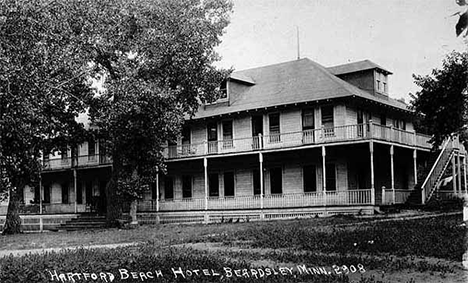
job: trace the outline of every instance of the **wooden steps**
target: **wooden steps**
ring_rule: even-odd
[[[71,220],[70,220],[63,224],[58,227],[59,230],[74,231],[81,230],[106,228],[107,227],[106,218],[104,215],[90,214],[83,214]]]

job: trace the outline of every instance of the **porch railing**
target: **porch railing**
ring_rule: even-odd
[[[110,164],[112,161],[111,157],[103,155],[95,154],[93,155],[86,155],[71,157],[62,157],[49,159],[45,159],[42,161],[43,165],[43,170],[51,170],[66,169],[76,167],[83,167],[90,166],[103,165]]]
[[[164,149],[164,154],[168,159],[172,159],[201,156],[207,155],[255,151],[265,149],[274,149],[296,147],[307,145],[351,141],[355,141],[373,139],[380,140],[425,148],[431,148],[430,140],[429,136],[377,124],[370,123],[366,124],[362,124],[338,126],[330,128],[311,129],[301,131],[277,133],[269,135],[239,138],[234,139],[193,143],[189,145],[173,145],[169,146]]]
[[[266,195],[263,199],[263,207],[268,209],[277,208],[308,207],[339,205],[371,205],[371,190],[349,190],[347,191],[341,191],[315,192],[306,193],[284,194]],[[220,209],[224,210],[235,209],[260,209],[262,200],[259,194],[249,196],[224,197],[214,198],[212,197],[208,198],[208,210],[216,210]],[[205,210],[205,198],[189,198],[191,199],[159,200],[159,211],[174,211],[197,210]],[[156,211],[157,207],[157,200],[143,200],[138,202],[138,211]]]
[[[382,193],[383,194],[382,199],[382,204],[400,204],[405,203],[412,192],[412,190],[396,189],[395,190],[395,199],[393,199],[393,190],[391,189],[384,189]]]

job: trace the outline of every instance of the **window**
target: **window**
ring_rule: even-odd
[[[208,153],[216,153],[218,150],[218,146],[217,139],[218,141],[217,134],[217,124],[216,122],[212,122],[207,125],[207,129],[208,147]]]
[[[406,122],[404,120],[394,119],[393,122],[393,127],[397,128],[398,129],[406,130]]]
[[[322,125],[324,129],[324,135],[327,136],[333,136],[334,134],[334,113],[333,106],[329,105],[331,106],[322,106],[321,111]]]
[[[281,167],[277,167],[275,168],[271,168],[270,171],[270,178],[271,194],[282,194],[282,169]]]
[[[233,146],[233,131],[232,120],[228,121],[224,121],[222,122],[223,140],[223,148],[232,148]]]
[[[315,192],[316,190],[316,169],[315,165],[307,165],[303,167],[303,186],[304,192]]]
[[[39,203],[40,197],[40,188],[39,186],[35,186],[34,189],[34,198],[33,203]]]
[[[314,141],[314,130],[315,126],[314,117],[314,109],[304,109],[302,112],[302,119],[303,139],[303,143],[313,143]]]
[[[269,124],[270,142],[273,143],[280,142],[280,122],[279,113],[269,114]]]
[[[314,124],[314,109],[304,109],[302,112],[302,126],[303,130],[309,130],[314,129],[315,125]]]
[[[86,186],[85,190],[86,189],[85,193],[86,201],[87,204],[91,204],[92,202],[92,192],[93,186],[92,188],[92,183],[93,182],[89,181],[87,183],[86,181]]]
[[[190,144],[191,140],[191,131],[189,126],[184,125],[182,129],[182,144]]]
[[[43,202],[44,203],[50,203],[50,186],[48,185],[46,185],[42,188],[44,189]]]
[[[254,169],[252,173],[253,173],[253,189],[254,195],[260,195],[261,193],[261,185],[260,170],[258,169]]]
[[[151,198],[152,200],[156,200],[157,198],[157,186],[156,182],[152,182],[150,185],[151,193]]]
[[[234,178],[234,173],[232,172],[225,172],[224,175],[224,195],[228,197],[233,196],[234,196],[235,187]]]
[[[380,124],[384,126],[386,126],[386,117],[383,113],[380,117]]]
[[[192,196],[192,177],[188,175],[183,175],[182,178],[182,194],[183,198],[191,198]]]
[[[173,199],[174,197],[174,190],[173,186],[174,184],[174,180],[172,176],[165,176],[164,183],[164,198],[167,199]]]
[[[184,125],[182,129],[182,153],[183,155],[187,155],[191,153],[191,145],[190,147],[191,139],[191,134],[190,127]]]
[[[60,151],[61,155],[61,159],[62,163],[68,163],[68,151],[67,147],[63,147],[63,149],[62,147]]]
[[[326,186],[326,190],[329,191],[335,191],[336,189],[336,173],[335,164],[331,163],[327,164],[326,165]]]
[[[83,194],[82,185],[79,181],[77,184],[77,191],[76,189],[77,194],[76,198],[77,202],[77,204],[82,204],[83,202]]]
[[[263,139],[260,139],[259,136],[261,133],[263,136],[263,116],[259,115],[255,115],[257,116],[252,116],[251,125],[252,123],[252,138],[253,136],[252,147],[254,149],[259,149],[263,147],[262,143]]]
[[[219,195],[219,183],[218,174],[216,173],[212,173],[208,175],[209,187],[209,196],[212,197],[218,197]]]
[[[95,139],[92,139],[88,141],[88,160],[96,160],[96,144],[94,140]]]
[[[228,92],[227,87],[227,80],[225,80],[221,82],[220,91],[220,95],[219,100],[227,99],[228,95],[227,90]]]
[[[68,204],[69,202],[69,187],[68,183],[65,183],[61,185],[62,200],[62,204]]]

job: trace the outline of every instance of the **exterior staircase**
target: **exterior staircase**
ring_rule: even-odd
[[[458,137],[451,137],[446,140],[443,145],[436,159],[430,169],[424,181],[421,186],[416,187],[412,194],[409,197],[407,201],[408,204],[425,204],[429,202],[434,196],[437,192],[440,187],[443,177],[458,147],[454,147],[454,143],[459,144]]]
[[[82,214],[76,218],[73,219],[66,222],[67,223],[61,224],[58,228],[58,230],[75,231],[80,230],[93,229],[106,228],[107,223],[106,222],[106,217],[103,215],[93,214],[85,213],[87,214]]]

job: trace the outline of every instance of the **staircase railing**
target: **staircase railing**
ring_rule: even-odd
[[[453,154],[453,137],[451,138],[447,138],[443,145],[440,153],[428,174],[421,187],[422,191],[422,204],[425,204],[432,196],[437,189],[437,186],[442,176],[446,169]]]

